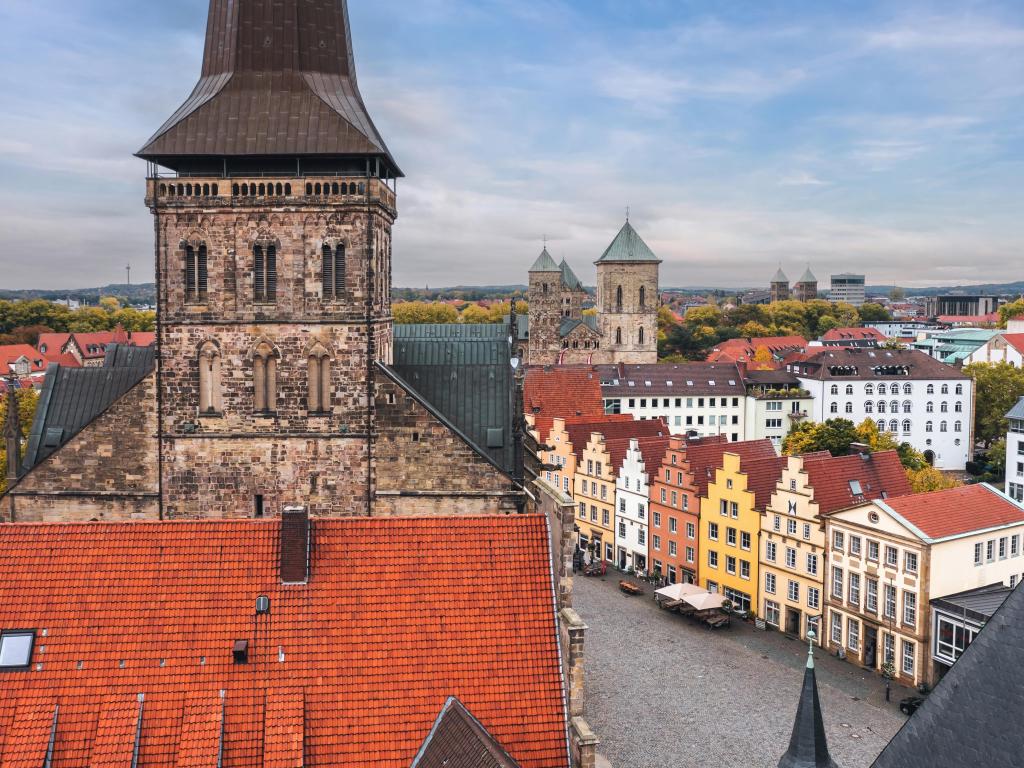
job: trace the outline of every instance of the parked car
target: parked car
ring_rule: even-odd
[[[918,696],[909,696],[901,700],[899,706],[900,711],[909,716],[913,715],[916,711],[924,702],[924,697]]]

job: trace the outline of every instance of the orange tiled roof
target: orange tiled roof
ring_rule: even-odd
[[[782,336],[778,337],[762,337],[730,339],[723,342],[713,348],[707,358],[708,362],[730,361],[735,362],[752,362],[758,348],[764,347],[774,354],[793,349],[803,349],[807,347],[807,340],[799,336]]]
[[[827,341],[841,341],[868,340],[885,341],[887,337],[875,328],[871,327],[842,327],[829,330],[822,336],[822,340]]]
[[[581,457],[593,433],[598,432],[605,438],[606,444],[611,441],[627,440],[632,438],[669,436],[670,430],[662,419],[642,420],[623,420],[619,418],[612,420],[566,424],[566,431],[574,452],[577,458]],[[617,467],[621,462],[621,457],[619,461],[613,465]]]
[[[886,500],[884,504],[918,529],[927,537],[932,540],[1010,524],[1024,522],[1024,509],[993,489],[983,484],[975,484],[926,493],[914,494]]]
[[[764,439],[728,443],[724,440],[703,440],[698,443],[687,444],[687,458],[700,497],[707,497],[709,480],[714,479],[715,471],[723,466],[723,456],[726,452],[738,454],[741,460],[741,472],[745,463],[765,459],[775,458],[777,454],[770,440]]]
[[[1002,335],[1007,344],[1011,346],[1019,352],[1024,353],[1024,333],[1004,333]]]
[[[523,768],[550,768],[567,765],[566,726],[546,523],[542,515],[416,519],[314,519],[309,584],[282,585],[279,575],[280,520],[50,524],[10,524],[0,527],[0,627],[36,629],[30,669],[0,672],[0,765],[42,765],[58,705],[52,768],[129,765],[139,723],[139,766],[215,766],[222,747],[224,766],[343,766],[408,767],[448,697],[457,695]],[[249,664],[233,664],[233,642],[248,640]],[[257,616],[254,603],[260,594],[270,598],[270,613]]]
[[[907,495],[912,492],[909,480],[896,451],[879,451],[865,456],[858,454],[834,457],[826,452],[804,456],[803,466],[813,490],[813,496],[818,505],[819,513],[825,514],[869,500]],[[862,492],[859,496],[854,495],[850,481],[857,481]]]
[[[523,396],[525,414],[533,414],[540,441],[546,441],[554,418],[587,417],[597,419],[605,415],[599,377],[589,366],[577,367],[533,367],[527,371],[524,383]]]
[[[45,371],[48,363],[47,357],[28,344],[14,344],[0,346],[0,375],[10,375],[13,363],[23,357],[29,361],[30,373],[37,373]]]

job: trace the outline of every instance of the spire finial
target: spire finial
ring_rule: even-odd
[[[543,237],[543,241],[544,249],[546,249],[547,241],[548,239],[546,234],[545,234],[541,237]]]
[[[814,642],[816,638],[816,634],[813,629],[807,631],[808,651],[807,668],[814,668],[814,657],[813,653],[814,649]]]
[[[626,210],[626,222],[628,223],[630,219],[630,215],[631,209],[630,211],[630,206],[627,205]]]

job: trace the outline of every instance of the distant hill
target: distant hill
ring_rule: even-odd
[[[51,301],[65,299],[69,299],[86,304],[97,304],[101,296],[113,296],[130,305],[155,305],[155,283],[143,283],[138,285],[115,284],[94,288],[63,290],[30,289],[20,290],[10,290],[0,289],[0,300],[18,300],[41,299]]]
[[[1005,295],[1018,296],[1024,293],[1024,281],[1015,281],[1017,282],[1004,283],[926,288],[902,288],[907,296],[930,296],[944,294],[984,295]],[[891,292],[893,286],[867,286],[865,290],[866,294],[874,296],[885,296]]]

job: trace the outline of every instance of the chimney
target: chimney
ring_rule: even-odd
[[[311,528],[306,507],[285,507],[282,513],[280,531],[280,577],[283,584],[303,584],[308,583]]]
[[[19,385],[17,379],[12,377],[7,383],[7,413],[4,428],[4,440],[7,458],[6,475],[8,486],[12,486],[17,480],[19,476],[21,431],[17,395],[17,389]]]
[[[858,442],[851,443],[849,448],[851,453],[859,454],[863,457],[869,457],[871,453],[870,445]]]

